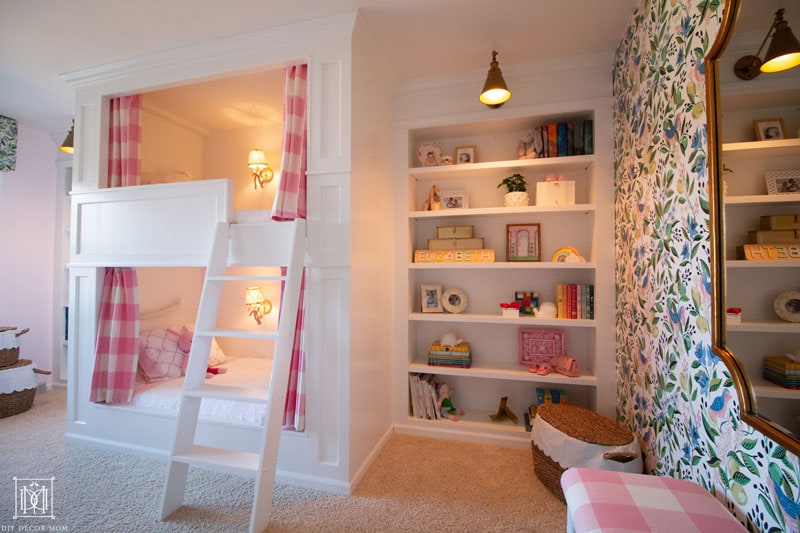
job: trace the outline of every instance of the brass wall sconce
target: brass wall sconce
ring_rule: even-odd
[[[61,151],[66,153],[73,154],[74,152],[74,119],[73,119],[71,127],[60,148]]]
[[[741,58],[734,64],[734,72],[737,77],[746,80],[752,80],[762,72],[772,73],[787,70],[800,65],[800,44],[789,27],[783,16],[785,10],[782,8],[775,12],[775,18],[759,48],[755,55],[748,55]],[[760,58],[760,54],[770,35],[772,38],[763,62]]]
[[[259,326],[261,325],[261,321],[264,315],[269,314],[272,309],[272,303],[264,297],[260,287],[250,287],[246,289],[245,302],[249,310],[249,316],[252,316]]]
[[[249,151],[248,161],[248,165],[254,184],[254,189],[257,189],[259,186],[263,188],[265,184],[270,182],[274,178],[274,173],[267,163],[265,153],[261,150],[253,149]]]
[[[497,51],[492,51],[492,59],[485,83],[482,91],[479,97],[479,101],[491,108],[498,108],[511,98],[511,94],[502,75],[502,72],[496,59],[497,55]]]

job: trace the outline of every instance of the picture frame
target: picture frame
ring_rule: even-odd
[[[469,208],[469,191],[465,190],[458,191],[452,191],[438,192],[441,199],[442,209],[450,209]]]
[[[474,163],[477,162],[476,155],[476,146],[472,145],[473,146],[461,146],[455,148],[455,153],[454,160],[456,164]]]
[[[783,118],[770,118],[768,119],[759,119],[753,121],[756,138],[759,141],[767,140],[786,139],[786,130]]]
[[[800,194],[800,170],[789,170],[787,171],[774,171],[766,172],[766,180],[767,190],[769,195],[786,194]]]
[[[465,293],[461,289],[453,288],[445,290],[442,296],[442,303],[444,308],[447,312],[457,314],[463,312],[466,308],[468,303],[468,299]]]
[[[529,224],[506,224],[507,233],[506,244],[506,262],[532,262],[541,261],[541,249],[540,245],[541,235],[539,222]]]
[[[421,311],[424,313],[443,312],[442,295],[442,285],[424,284],[420,285],[421,297]]]
[[[535,364],[550,363],[555,356],[563,355],[567,355],[566,340],[566,334],[565,330],[540,328],[520,327],[518,333],[519,355],[519,365],[530,366]]]

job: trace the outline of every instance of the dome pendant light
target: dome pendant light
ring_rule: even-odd
[[[496,58],[498,52],[492,51],[492,59],[485,83],[482,91],[479,97],[479,101],[491,108],[498,108],[511,98],[511,94],[504,80]]]

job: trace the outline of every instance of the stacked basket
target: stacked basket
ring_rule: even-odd
[[[0,327],[0,419],[26,411],[32,406],[37,386],[36,373],[49,374],[50,372],[35,369],[30,360],[19,359],[19,337],[28,332],[28,328],[18,331],[16,327]]]

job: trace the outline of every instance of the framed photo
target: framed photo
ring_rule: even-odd
[[[783,119],[781,118],[776,118],[774,119],[768,119],[754,120],[754,127],[757,140],[761,141],[763,140],[786,139],[786,131]]]
[[[429,285],[423,284],[421,287],[421,309],[423,313],[430,312],[443,312],[442,295],[442,285]]]
[[[510,262],[533,261],[541,261],[540,246],[540,224],[535,223],[533,224],[507,224],[507,246],[506,261]]]
[[[469,191],[461,190],[463,191],[453,191],[439,192],[442,204],[442,209],[448,209],[469,208]]]
[[[530,366],[534,364],[549,363],[553,357],[561,355],[566,355],[566,335],[564,330],[521,327],[518,334],[519,344],[519,361],[520,365]]]
[[[787,171],[774,171],[766,172],[766,181],[768,194],[772,195],[777,194],[796,194],[800,193],[800,170],[791,170]]]
[[[456,147],[455,152],[455,160],[456,164],[473,163],[477,162],[476,157],[476,148],[473,144],[473,146],[466,146]]]

